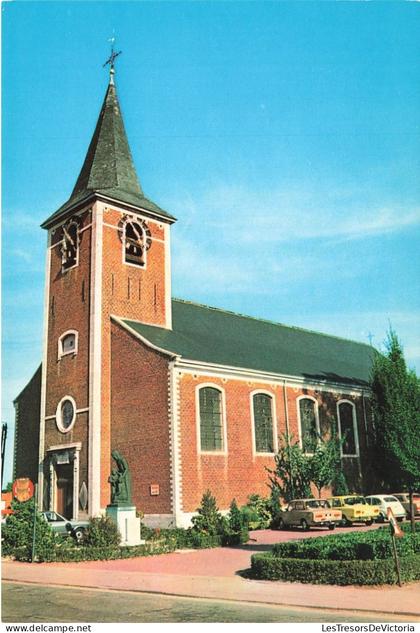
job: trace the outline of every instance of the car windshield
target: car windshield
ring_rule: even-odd
[[[62,520],[61,517],[54,512],[44,512],[44,517],[50,522],[60,521]]]
[[[392,496],[386,496],[388,497],[384,497],[384,501],[387,502],[396,502],[399,500],[396,497]]]
[[[344,499],[345,504],[349,505],[362,504],[366,504],[366,499],[365,501],[364,497],[358,496],[354,497],[348,497]]]
[[[311,508],[317,508],[322,507],[319,501],[314,499],[315,500],[310,500],[306,501],[306,507]]]

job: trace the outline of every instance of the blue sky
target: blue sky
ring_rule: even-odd
[[[420,293],[419,289],[420,183],[420,82],[419,3],[272,2],[23,2],[3,3],[3,65],[2,70],[3,110],[3,387],[2,420],[9,423],[9,456],[6,466],[6,481],[10,471],[14,412],[12,401],[32,375],[41,359],[45,233],[38,225],[68,198],[86,153],[107,84],[108,72],[101,67],[109,53],[108,39],[114,32],[122,53],[117,62],[117,88],[132,152],[145,194],[179,219],[173,228],[173,292],[175,296],[366,342],[371,332],[375,346],[382,346],[390,322],[402,340],[409,365],[420,370]]]

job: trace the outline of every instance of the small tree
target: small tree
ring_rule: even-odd
[[[345,476],[341,468],[336,474],[332,482],[333,494],[338,496],[345,495],[349,494],[349,490]]]
[[[245,507],[250,508],[255,514],[259,523],[259,528],[266,528],[269,524],[271,520],[270,504],[270,500],[263,497],[255,493],[248,496],[248,499]]]
[[[272,497],[277,498],[281,497],[287,502],[295,498],[305,498],[311,496],[310,481],[309,458],[302,450],[298,441],[294,441],[293,437],[283,434],[279,437],[280,443],[279,449],[275,457],[275,469],[266,468],[269,474],[269,478]]]
[[[320,441],[317,445],[313,455],[309,459],[309,476],[310,480],[315,486],[317,490],[319,499],[321,496],[321,492],[324,487],[331,486],[338,482],[342,489],[345,485],[345,479],[341,467],[341,448],[342,442],[333,430],[331,437],[324,441]]]
[[[35,502],[33,498],[27,502],[12,501],[13,514],[9,515],[5,524],[2,530],[2,545],[3,555],[9,555],[14,556],[19,560],[32,561],[32,551],[34,530]],[[56,544],[59,539],[42,515],[37,510],[36,514],[35,535],[35,557],[41,560],[48,559],[55,548]]]
[[[420,382],[414,371],[407,369],[402,347],[394,331],[390,329],[386,343],[386,353],[377,355],[374,360],[371,381],[374,426],[373,439],[375,450],[374,464],[383,482],[392,487],[401,486],[408,489],[410,497],[412,528],[414,532],[414,513],[412,509],[412,493],[420,482]]]
[[[200,532],[210,535],[217,535],[225,533],[226,521],[220,513],[219,513],[215,497],[211,494],[210,490],[207,490],[202,497],[201,505],[197,510],[197,515],[193,516],[191,520],[193,525],[193,528]]]
[[[244,523],[242,515],[238,507],[235,499],[233,499],[230,505],[230,510],[228,519],[229,527],[230,531],[235,534],[236,533],[240,533],[244,526]]]

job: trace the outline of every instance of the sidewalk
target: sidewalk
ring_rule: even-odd
[[[93,561],[78,563],[31,564],[12,561],[3,561],[3,580],[41,584],[155,593],[177,596],[239,601],[287,606],[351,611],[413,616],[413,621],[420,621],[420,609],[419,605],[420,583],[411,583],[400,588],[396,586],[370,587],[344,587],[325,585],[314,585],[276,581],[259,581],[242,578],[237,572],[250,567],[250,556],[255,552],[269,549],[269,543],[280,541],[279,532],[261,531],[252,535],[256,540],[240,548],[219,548],[206,550],[183,551],[151,557],[110,561]]]

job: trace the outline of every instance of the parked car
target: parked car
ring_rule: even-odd
[[[318,526],[325,526],[332,531],[342,519],[342,515],[341,511],[332,509],[326,500],[316,499],[300,499],[291,501],[288,505],[285,510],[282,510],[278,518],[278,525],[280,530],[290,526],[300,526],[303,530],[307,530],[311,527]]]
[[[366,497],[366,501],[367,501],[369,505],[379,508],[379,514],[376,520],[378,522],[383,522],[387,520],[387,511],[390,507],[396,519],[400,521],[404,520],[406,517],[406,512],[404,508],[400,502],[395,496],[389,495],[379,495],[371,495]]]
[[[77,520],[70,520],[53,511],[45,511],[41,513],[46,520],[47,520],[53,530],[53,531],[65,536],[68,535],[79,541],[83,539],[86,530],[89,524],[89,521]]]
[[[400,502],[404,508],[406,512],[408,518],[411,518],[411,511],[410,504],[409,493],[406,492],[402,493],[392,493],[392,496],[396,497]],[[420,493],[413,493],[414,516],[420,516]]]
[[[367,525],[371,525],[377,518],[379,514],[379,508],[369,505],[364,497],[359,495],[348,495],[344,496],[334,496],[328,500],[332,508],[341,510],[342,514],[342,520],[341,524],[345,526],[350,526],[354,523],[364,523]]]

